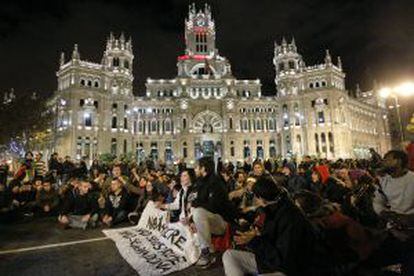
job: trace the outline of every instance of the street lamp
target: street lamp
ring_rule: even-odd
[[[398,97],[401,96],[406,97],[414,95],[414,83],[412,82],[405,82],[393,88],[387,87],[385,87],[379,90],[379,94],[383,99],[390,98],[390,97],[394,99],[397,116],[397,118],[399,126],[400,136],[401,142],[404,142],[405,138],[402,122],[400,110],[399,99]]]

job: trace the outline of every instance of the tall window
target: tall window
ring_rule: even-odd
[[[112,118],[112,128],[117,128],[117,118],[118,117],[114,116]]]
[[[229,118],[229,129],[233,129],[233,119],[231,118]]]
[[[124,117],[124,129],[128,129],[128,122],[127,117]]]
[[[117,154],[117,142],[116,138],[112,138],[111,141],[111,154],[116,156]]]
[[[91,127],[92,125],[92,117],[90,113],[84,113],[84,125],[88,127]]]
[[[322,133],[321,136],[321,140],[322,152],[326,153],[327,152],[326,141],[326,137],[325,133]]]
[[[183,130],[185,130],[187,126],[187,122],[185,118],[183,118],[182,121],[182,126]]]
[[[119,63],[119,58],[113,58],[113,65],[112,63],[113,67],[118,67],[120,62]]]
[[[328,135],[329,146],[329,150],[332,154],[333,153],[335,152],[334,147],[334,138],[332,132],[329,132]]]
[[[154,119],[151,123],[151,132],[155,133],[156,131],[157,133],[157,123]]]
[[[261,119],[257,119],[256,122],[256,130],[262,130],[262,124]]]
[[[325,121],[324,112],[322,111],[318,111],[318,123],[325,123]]]
[[[124,139],[123,146],[123,153],[126,154],[127,152],[127,141],[128,140]]]
[[[315,133],[315,145],[316,153],[320,153],[319,140],[318,135],[319,134]]]
[[[207,34],[205,33],[199,32],[201,33],[196,33],[196,52],[203,53],[207,53]]]

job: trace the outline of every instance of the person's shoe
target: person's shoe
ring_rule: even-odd
[[[128,214],[128,218],[129,222],[133,225],[137,225],[139,221],[140,215],[136,212],[132,212]]]
[[[206,269],[212,265],[216,260],[215,256],[212,254],[210,252],[208,248],[204,248],[206,249],[202,249],[200,257],[196,264],[198,266],[202,268],[202,269]]]
[[[25,212],[23,215],[26,217],[33,217],[34,215],[34,213],[32,212]]]

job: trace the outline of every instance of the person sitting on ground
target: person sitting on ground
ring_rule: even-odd
[[[174,222],[179,221],[186,225],[189,223],[190,211],[188,200],[191,191],[191,187],[195,180],[194,171],[189,169],[184,169],[180,175],[180,184],[181,188],[173,202],[169,204],[163,204],[159,203],[157,207],[171,211],[176,211],[178,214],[177,220],[172,219],[171,221]]]
[[[211,243],[211,234],[222,235],[226,232],[227,222],[235,223],[237,216],[237,209],[233,206],[229,200],[225,185],[218,176],[215,175],[215,167],[214,160],[209,157],[202,157],[197,161],[197,165],[195,169],[197,179],[195,187],[196,197],[192,203],[191,211],[193,223],[196,230],[198,239],[201,249],[201,254],[200,258],[196,264],[205,268],[215,262],[215,258],[211,253],[214,249]]]
[[[277,183],[272,179],[268,177],[263,177],[258,179],[256,183],[253,187],[254,194],[257,199],[258,206],[264,209],[264,221],[260,228],[256,227],[244,232],[236,232],[234,239],[237,245],[247,245],[250,251],[231,250],[233,249],[226,250],[222,257],[225,274],[229,276],[242,276],[247,274],[254,275],[269,273],[273,275],[287,275],[291,276],[314,275],[324,275],[319,273],[315,261],[315,236],[311,225],[300,211],[289,198],[285,191],[279,187]]]
[[[42,189],[37,190],[36,197],[36,207],[41,210],[44,214],[53,214],[57,213],[57,209],[59,204],[59,198],[58,194],[52,186],[51,183],[50,179],[46,178],[45,179],[43,183],[42,188]]]
[[[234,177],[233,176],[233,172],[228,169],[223,168],[223,169],[220,173],[225,183],[227,190],[228,193],[235,190],[236,186],[236,181]]]
[[[98,218],[98,208],[96,200],[94,200],[89,191],[91,186],[89,182],[85,180],[81,180],[77,188],[70,192],[66,193],[63,203],[62,209],[60,214],[58,218],[59,223],[64,227],[68,227],[86,229],[88,226],[92,228],[96,227],[96,222]]]
[[[286,181],[286,187],[290,194],[292,195],[303,190],[309,190],[310,188],[308,184],[303,176],[297,174],[295,165],[293,163],[289,163],[287,162],[283,167],[282,171],[287,178]]]
[[[124,221],[127,216],[126,209],[128,202],[128,194],[126,190],[121,182],[118,178],[114,178],[111,183],[111,191],[108,195],[105,202],[105,207],[104,214],[102,218],[102,222],[109,227],[115,225]]]
[[[163,201],[160,199],[161,195],[153,186],[151,182],[147,179],[143,177],[141,181],[140,181],[142,185],[145,181],[145,189],[143,194],[139,198],[136,206],[132,212],[128,214],[128,218],[130,222],[130,223],[134,225],[138,223],[140,217],[147,204],[150,200],[155,201]]]

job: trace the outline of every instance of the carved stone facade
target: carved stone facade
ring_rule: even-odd
[[[306,66],[293,40],[288,44],[284,38],[280,45],[276,44],[274,55],[276,96],[262,96],[260,80],[239,80],[233,76],[230,63],[226,58],[220,55],[215,45],[216,33],[211,11],[208,6],[198,12],[192,4],[185,24],[186,52],[177,58],[178,77],[171,79],[147,79],[145,96],[137,97],[132,94],[133,68],[132,41],[122,35],[118,38],[110,35],[100,64],[81,60],[76,44],[70,60],[66,62],[63,54],[58,73],[58,89],[54,98],[56,109],[56,151],[79,158],[85,156],[90,159],[104,153],[122,154],[133,152],[139,160],[149,157],[169,162],[177,158],[185,158],[188,163],[202,156],[209,155],[232,161],[242,160],[248,157],[265,159],[271,157],[294,155],[315,155],[329,158],[366,157],[371,147],[382,153],[391,148],[386,109],[376,91],[359,92],[358,98],[349,96],[344,84],[345,75],[339,57],[336,66],[327,50],[324,63],[314,66]]]

